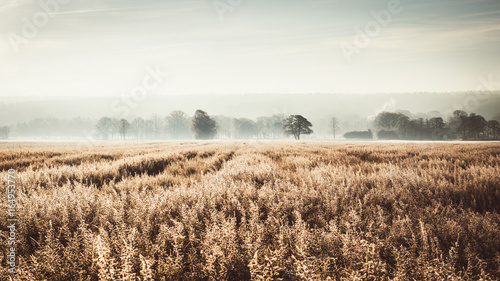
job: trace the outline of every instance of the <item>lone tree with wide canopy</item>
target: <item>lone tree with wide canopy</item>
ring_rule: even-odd
[[[212,118],[205,112],[201,110],[197,110],[192,118],[191,123],[191,130],[194,134],[196,139],[213,139],[217,133],[217,125],[216,121]]]
[[[289,117],[284,120],[283,129],[285,133],[285,134],[294,136],[296,140],[300,140],[300,135],[305,134],[312,134],[313,130],[311,129],[312,125],[306,118],[300,115],[290,115]]]

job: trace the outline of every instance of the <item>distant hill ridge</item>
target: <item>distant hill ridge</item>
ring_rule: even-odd
[[[351,117],[362,118],[374,115],[381,111],[408,111],[415,115],[436,111],[444,115],[458,109],[477,113],[489,118],[497,113],[500,106],[500,91],[492,93],[478,93],[470,92],[448,93],[368,94],[233,94],[174,95],[164,96],[155,95],[147,96],[144,101],[136,102],[129,96],[125,95],[118,97],[4,97],[0,98],[0,125],[26,121],[37,118],[67,118],[80,117],[99,118],[103,116],[124,115],[123,110],[116,110],[127,108],[127,116],[117,116],[126,118],[137,117],[148,117],[154,114],[165,115],[174,110],[182,110],[191,115],[197,109],[202,109],[212,115],[223,115],[237,117],[255,118],[259,116],[268,116],[276,113],[295,114],[302,114],[312,120],[318,120],[332,115],[346,119]]]

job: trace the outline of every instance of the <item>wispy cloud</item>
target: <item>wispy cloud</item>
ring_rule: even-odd
[[[14,7],[20,6],[25,4],[30,2],[28,1],[30,0],[5,0],[4,4],[0,3],[0,13],[1,13]]]
[[[500,24],[490,25],[457,26],[453,28],[445,26],[438,27],[428,26],[420,26],[415,24],[410,26],[409,25],[397,27],[386,31],[386,34],[382,35],[378,38],[374,39],[372,46],[374,48],[392,50],[398,49],[419,50],[422,52],[432,52],[449,51],[463,49],[473,49],[480,50],[494,45],[490,44],[494,42],[500,43]]]
[[[117,11],[122,10],[131,10],[140,8],[142,7],[125,7],[121,8],[116,8],[98,9],[78,10],[70,11],[66,11],[54,13],[50,13],[50,15],[55,15],[74,14],[94,13],[101,12]]]
[[[475,73],[478,69],[499,76],[500,55],[494,51],[500,49],[500,0],[441,0],[401,1],[405,7],[380,33],[372,38],[369,46],[352,65],[346,66],[345,59],[338,47],[339,41],[354,42],[357,30],[365,30],[367,23],[374,20],[372,13],[386,8],[388,0],[362,0],[246,1],[224,22],[220,22],[211,0],[96,0],[72,1],[60,7],[47,24],[39,28],[34,24],[34,15],[44,12],[36,0],[0,0],[0,53],[3,63],[22,66],[16,74],[0,64],[0,94],[21,85],[33,93],[40,91],[63,93],[74,91],[76,85],[84,83],[104,95],[111,91],[102,89],[121,88],[124,82],[130,80],[135,69],[143,69],[144,64],[163,62],[176,74],[172,82],[180,92],[215,92],[220,89],[229,92],[246,92],[257,88],[267,92],[313,88],[333,92],[339,91],[352,92],[379,91],[396,89],[418,90],[425,84],[426,89],[470,88],[464,78],[470,76],[472,81],[485,73]],[[38,29],[38,35],[22,46],[23,52],[14,54],[6,35],[10,32],[23,36],[29,29],[28,20]],[[435,74],[445,74],[450,78],[446,80]],[[435,63],[441,58],[446,58],[447,62]]]
[[[184,43],[171,44],[167,45],[159,46],[144,48],[129,50],[125,50],[124,53],[140,52],[145,51],[157,50],[171,48],[177,47],[184,46],[192,44],[192,42],[182,42]]]

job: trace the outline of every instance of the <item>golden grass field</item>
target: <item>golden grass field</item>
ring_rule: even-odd
[[[182,143],[110,144],[97,146],[72,144],[0,143],[0,184],[7,187],[8,169],[17,169],[16,187],[18,224],[16,230],[18,268],[14,276],[7,271],[6,254],[1,255],[0,280],[82,280],[500,280],[500,145],[496,143],[374,143],[267,142],[186,142]],[[7,211],[0,212],[1,241],[7,241]],[[7,254],[7,242],[1,242],[0,251]],[[7,206],[7,192],[1,198],[2,206]]]

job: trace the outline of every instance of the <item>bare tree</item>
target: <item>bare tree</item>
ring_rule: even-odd
[[[158,139],[160,139],[162,134],[162,130],[164,126],[163,118],[161,116],[157,115],[153,115],[150,120],[152,121],[152,124],[155,138]]]
[[[114,139],[114,135],[119,133],[118,132],[119,120],[115,118],[112,118],[111,121],[112,124],[111,125],[110,132],[112,141]]]
[[[285,117],[286,116],[282,113],[278,113],[271,116],[271,126],[270,124],[271,131],[273,135],[273,138],[282,138],[283,136],[283,128]]]
[[[10,131],[10,127],[8,126],[4,126],[0,127],[0,139],[8,139],[8,138]]]
[[[232,118],[226,116],[218,115],[213,117],[215,120],[218,126],[217,130],[218,136],[218,138],[223,139],[228,139],[232,137]]]
[[[118,130],[118,131],[123,140],[125,140],[128,132],[130,128],[130,124],[126,119],[122,119],[119,121]]]
[[[143,118],[137,117],[132,121],[130,125],[132,134],[134,135],[137,140],[143,138],[144,136],[145,122]]]
[[[113,124],[112,119],[108,117],[102,117],[98,122],[96,126],[97,131],[99,136],[104,140],[107,140],[109,135],[111,132]]]
[[[339,123],[337,119],[338,118],[332,117],[330,120],[330,129],[333,134],[333,139],[336,139],[336,133],[339,128]]]
[[[153,121],[151,120],[145,120],[144,125],[144,131],[143,129],[144,138],[151,139],[155,136],[155,126]]]
[[[185,138],[189,137],[190,127],[190,120],[188,116],[182,111],[172,111],[169,115],[165,117],[165,123],[167,132],[171,138],[178,139]]]
[[[275,114],[271,116],[258,117],[256,124],[258,128],[259,134],[264,138],[283,138],[283,120],[286,118],[284,114],[280,113],[279,114]]]

